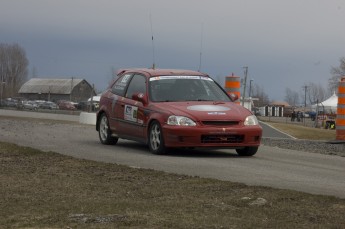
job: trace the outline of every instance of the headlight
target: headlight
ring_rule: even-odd
[[[253,115],[246,117],[246,118],[244,122],[244,124],[245,126],[258,125],[258,121],[255,115]]]
[[[197,124],[194,121],[189,118],[182,116],[176,116],[172,115],[174,116],[169,116],[168,121],[167,119],[167,123],[168,125],[172,125],[189,126],[194,126]]]

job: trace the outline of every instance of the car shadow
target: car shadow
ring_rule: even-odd
[[[208,149],[196,148],[170,148],[165,154],[159,155],[153,155],[155,156],[160,156],[183,157],[206,158],[244,158],[239,156],[234,149],[214,149],[206,148]],[[114,147],[115,151],[117,146],[128,153],[136,153],[145,154],[149,155],[152,154],[149,150],[148,146],[142,143],[127,141],[119,140],[116,145],[107,145],[109,146],[104,145],[102,146],[109,147]],[[98,140],[93,142],[84,142],[87,144],[101,144]]]
[[[204,149],[196,148],[192,149],[186,148],[175,148],[173,149],[169,149],[168,152],[163,155],[177,157],[184,157],[205,158],[237,158],[239,157],[235,150],[223,149]]]
[[[235,150],[227,149],[212,149],[190,148],[170,148],[165,154],[159,155],[154,155],[157,156],[161,156],[182,157],[207,158],[239,158],[239,157]],[[136,154],[139,150],[140,152],[141,153],[148,154],[152,154],[149,150],[148,146],[144,144],[135,142],[122,142],[118,141],[117,146],[122,147],[127,149],[132,149],[136,150]]]

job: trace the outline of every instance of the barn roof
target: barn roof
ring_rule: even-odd
[[[33,93],[37,94],[42,93],[63,94],[70,94],[74,87],[78,85],[80,83],[84,81],[87,83],[84,79],[53,79],[33,78],[28,81],[19,89],[19,93]]]
[[[272,101],[270,104],[270,105],[275,106],[291,107],[290,106],[290,104],[284,101]]]

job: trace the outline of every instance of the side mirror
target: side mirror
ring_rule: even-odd
[[[235,101],[239,99],[237,98],[239,98],[237,94],[232,93],[228,93],[229,96],[232,102],[236,102]]]
[[[145,94],[143,93],[135,93],[132,95],[132,99],[136,101],[142,102],[144,106],[145,105],[147,104],[147,99]]]

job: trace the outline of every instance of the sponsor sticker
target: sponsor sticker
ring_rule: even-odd
[[[125,105],[124,115],[124,119],[130,121],[137,122],[137,115],[138,107],[133,106]]]

